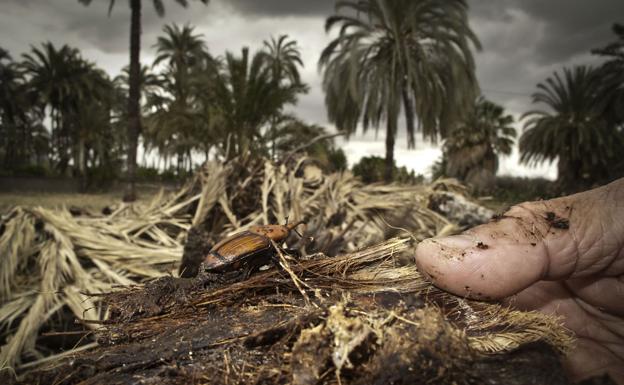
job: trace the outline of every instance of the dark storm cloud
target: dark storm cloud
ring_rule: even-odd
[[[333,12],[335,1],[333,0],[241,0],[229,0],[229,4],[242,13],[251,16],[327,16]]]
[[[0,32],[3,37],[1,45],[5,43],[7,35],[20,42],[26,37],[33,44],[49,40],[57,44],[65,43],[83,48],[95,48],[105,53],[126,53],[128,49],[130,12],[127,0],[117,0],[111,14],[108,15],[109,0],[93,0],[90,6],[84,6],[76,0],[55,0],[51,1],[29,0],[0,0]],[[200,24],[211,16],[207,7],[191,1],[189,7],[185,9],[174,2],[165,3],[166,15],[162,18],[157,15],[151,3],[147,0],[143,6],[142,15],[143,47],[148,48],[152,45],[155,37],[161,31],[163,24],[172,22]],[[19,52],[26,48],[16,47]],[[219,6],[212,6],[213,10]]]
[[[502,0],[496,1],[470,0],[471,15],[477,19],[488,20],[500,20],[509,23],[525,14],[532,25],[542,32],[537,40],[527,41],[535,45],[535,53],[534,60],[540,64],[548,64],[565,61],[603,45],[612,38],[611,25],[616,22],[624,22],[624,1],[618,0],[577,1],[563,0]],[[507,50],[513,50],[516,46],[510,46]]]

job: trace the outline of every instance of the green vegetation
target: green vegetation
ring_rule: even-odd
[[[336,12],[344,11],[328,18],[326,22],[326,30],[339,29],[339,34],[322,52],[319,64],[324,70],[323,86],[326,93],[326,104],[330,120],[337,125],[338,130],[350,134],[355,133],[360,122],[365,132],[371,125],[377,130],[384,119],[386,124],[386,158],[385,181],[391,181],[394,167],[394,149],[401,109],[405,116],[409,147],[414,148],[414,135],[417,130],[422,131],[425,137],[435,141],[439,134],[444,137],[449,126],[467,109],[474,98],[477,87],[470,43],[479,48],[479,41],[468,25],[466,1],[460,0],[423,1],[419,0],[367,0],[337,2]]]
[[[240,57],[228,51],[224,58],[213,58],[209,53],[202,36],[194,33],[193,26],[166,25],[155,46],[157,55],[151,68],[162,68],[158,73],[143,65],[138,77],[142,106],[141,112],[142,142],[146,153],[155,153],[160,171],[146,173],[138,168],[130,178],[145,180],[152,177],[158,180],[186,176],[194,169],[193,157],[199,154],[229,159],[250,153],[256,156],[280,156],[295,151],[305,150],[319,161],[326,169],[339,170],[346,168],[346,158],[343,152],[335,149],[332,139],[323,127],[306,124],[284,113],[284,107],[297,102],[297,95],[306,92],[309,87],[301,82],[298,67],[302,65],[297,43],[284,36],[264,42],[264,48],[253,53],[247,48],[242,48]],[[126,106],[130,91],[130,71],[127,67],[113,81],[94,64],[83,59],[79,51],[68,46],[58,47],[46,42],[41,48],[35,48],[20,62],[13,61],[7,51],[1,51],[2,107],[0,154],[3,175],[60,175],[81,177],[85,188],[102,188],[129,168],[124,167],[129,144],[125,129],[130,118]],[[306,148],[298,149],[299,145],[313,140],[317,136],[326,136]],[[43,121],[49,117],[51,121],[50,134],[43,125]]]
[[[135,198],[135,181],[157,181],[183,178],[193,172],[199,158],[227,160],[251,156],[279,160],[304,151],[328,172],[347,169],[346,155],[334,144],[332,130],[303,120],[289,113],[309,87],[300,78],[303,65],[299,43],[285,35],[270,37],[255,51],[245,47],[215,58],[209,51],[203,36],[190,25],[166,25],[153,46],[157,57],[150,66],[139,66],[141,0],[129,0],[132,11],[130,65],[113,79],[73,47],[43,42],[17,60],[0,47],[0,176],[58,176],[79,178],[82,188],[106,188],[114,180],[128,180],[127,198]],[[416,132],[433,142],[443,138],[443,156],[434,167],[433,177],[452,176],[469,185],[479,194],[497,194],[499,156],[511,154],[516,136],[513,118],[501,106],[478,95],[472,49],[480,49],[478,40],[468,25],[467,4],[462,0],[361,0],[337,2],[336,14],[327,18],[325,30],[338,32],[321,53],[319,63],[329,118],[348,139],[360,126],[365,130],[385,125],[386,155],[383,164],[379,157],[364,157],[352,170],[366,182],[393,181],[412,183],[420,178],[395,164],[394,149],[400,119],[404,118],[408,147],[414,148]],[[521,162],[531,165],[557,161],[558,179],[554,189],[562,193],[586,188],[624,176],[624,126],[624,24],[612,27],[617,40],[591,52],[606,59],[601,66],[563,68],[539,84],[532,100],[541,108],[523,114],[524,129],[519,140]],[[145,156],[141,166],[136,166],[137,145],[142,144]],[[159,15],[164,14],[163,1],[151,1]]]
[[[495,175],[498,168],[498,155],[510,155],[512,149],[516,132],[512,125],[513,117],[505,114],[503,107],[489,101],[482,97],[478,97],[472,109],[467,114],[451,131],[443,147],[443,166],[437,173],[456,178],[469,184],[478,192],[491,191],[495,183]]]
[[[522,117],[524,129],[519,141],[520,159],[523,164],[534,165],[549,162],[557,162],[558,176],[556,183],[550,185],[542,180],[536,181],[538,188],[525,190],[525,194],[519,194],[528,199],[549,196],[586,189],[624,176],[624,162],[620,155],[624,150],[624,54],[624,26],[617,24],[612,27],[619,40],[591,52],[609,59],[599,67],[578,66],[563,69],[537,85],[538,91],[533,94],[533,102],[547,108],[527,112]],[[445,176],[455,177],[472,186],[477,193],[503,195],[502,200],[516,201],[509,189],[516,188],[522,190],[526,180],[515,178],[494,178],[498,165],[498,156],[510,154],[516,133],[512,126],[513,118],[505,113],[502,107],[480,98],[470,112],[463,116],[450,132],[443,146],[443,156],[432,168],[434,178]],[[520,181],[509,184],[509,180]]]
[[[353,166],[353,174],[361,178],[364,183],[375,183],[385,181],[386,165],[386,159],[376,156],[369,156],[361,158],[358,163]],[[405,166],[398,167],[393,163],[393,180],[399,183],[410,184],[415,184],[422,183],[425,178],[421,175],[415,175],[414,171],[409,172]]]
[[[126,200],[136,200],[135,176],[137,163],[136,161],[139,136],[142,130],[140,109],[141,89],[140,75],[141,71],[140,55],[141,45],[141,22],[142,0],[128,0],[131,9],[130,42],[130,58],[128,84],[127,111],[127,148],[126,165],[129,183],[126,195]],[[152,4],[158,15],[162,17],[166,11],[162,0],[152,0]],[[186,8],[188,1],[186,0],[175,0],[180,5]],[[110,14],[115,4],[115,0],[110,0],[108,13]],[[81,4],[89,5],[92,0],[78,0]],[[206,5],[209,0],[199,0]]]
[[[558,160],[558,180],[564,189],[590,187],[594,182],[607,180],[611,175],[610,165],[619,160],[624,146],[624,137],[618,127],[618,123],[610,118],[606,111],[611,101],[613,90],[604,82],[605,78],[601,70],[583,66],[579,66],[572,69],[565,68],[562,75],[556,73],[538,86],[539,91],[533,95],[533,102],[548,105],[549,111],[539,110],[531,111],[525,114],[525,130],[520,140],[521,162],[532,163]]]

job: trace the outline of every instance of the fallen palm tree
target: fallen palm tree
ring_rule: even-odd
[[[425,186],[364,185],[349,173],[325,175],[304,159],[292,160],[287,164],[277,164],[263,160],[237,159],[225,164],[208,162],[187,185],[174,194],[158,194],[149,203],[138,205],[120,204],[102,215],[72,216],[68,210],[17,207],[4,217],[0,226],[0,323],[3,327],[0,364],[3,368],[28,367],[47,361],[61,350],[83,347],[98,322],[109,317],[101,294],[176,272],[185,246],[186,250],[182,272],[196,272],[198,260],[209,246],[226,235],[256,224],[284,223],[287,218],[308,220],[308,226],[302,239],[288,240],[289,245],[298,247],[306,255],[322,252],[331,256],[347,253],[397,235],[407,235],[416,240],[456,230],[454,223],[429,208],[428,196],[438,188],[462,193],[462,187],[451,180]],[[83,320],[76,325],[74,319]]]

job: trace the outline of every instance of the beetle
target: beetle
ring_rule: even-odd
[[[300,236],[295,227],[305,223],[304,221],[299,221],[291,224],[279,225],[270,225],[252,226],[247,230],[232,235],[222,240],[212,247],[212,248],[203,260],[203,264],[205,271],[216,273],[225,273],[235,271],[245,267],[247,271],[247,276],[270,260],[275,258],[277,251],[273,246],[272,241],[278,244],[284,241],[292,230]]]

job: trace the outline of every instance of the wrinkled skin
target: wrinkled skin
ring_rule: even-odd
[[[437,286],[452,293],[477,299],[502,300],[514,307],[527,310],[536,310],[563,317],[565,325],[577,334],[577,344],[564,363],[571,379],[580,380],[607,372],[619,384],[624,384],[624,178],[610,184],[590,191],[551,200],[525,203],[512,207],[504,216],[455,236],[429,239],[419,244],[416,253],[417,265]]]

